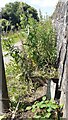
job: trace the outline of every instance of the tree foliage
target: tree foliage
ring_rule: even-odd
[[[2,18],[8,20],[12,27],[13,26],[15,27],[13,28],[18,28],[18,25],[20,25],[20,15],[24,14],[27,18],[27,22],[28,20],[29,14],[31,14],[33,18],[37,20],[38,21],[39,20],[37,12],[34,8],[25,3],[21,2],[16,2],[12,3],[6,4],[4,8],[3,7],[1,12],[2,14]]]
[[[43,68],[47,65],[45,64],[52,65],[53,67],[54,63],[55,59],[56,61],[56,40],[55,31],[53,29],[51,20],[49,19],[42,21],[41,21],[38,23],[33,19],[32,23],[30,18],[29,20],[29,28],[30,26],[29,34],[27,38],[28,40],[27,39],[27,44],[29,45],[28,49],[30,57],[31,57],[38,66],[38,68],[44,69]]]
[[[24,22],[24,15],[20,16],[21,20],[21,29],[17,34],[19,41],[21,41],[22,45],[21,49],[20,49],[12,44],[12,40],[10,35],[6,41],[4,41],[4,45],[6,46],[6,49],[10,55],[13,59],[13,63],[9,64],[10,66],[8,66],[7,71],[10,67],[11,66],[10,72],[7,72],[7,76],[8,79],[10,75],[12,79],[16,79],[15,81],[19,80],[23,82],[25,91],[30,91],[29,88],[33,81],[33,79],[40,78],[41,76],[41,80],[49,79],[55,77],[57,77],[57,73],[55,68],[56,54],[56,40],[55,31],[53,30],[52,23],[50,18],[44,19],[40,19],[40,21],[39,22],[30,16],[29,15],[28,24],[22,24],[27,21],[26,18]],[[13,75],[13,74],[15,74],[14,78]],[[33,86],[31,87],[35,87],[37,86]],[[14,84],[12,87],[13,88]],[[14,67],[14,71],[13,69]],[[18,79],[17,77],[18,75]],[[35,81],[37,81],[38,79]],[[10,90],[10,87],[9,88]],[[16,95],[16,92],[15,93]],[[27,92],[26,93],[27,95]]]
[[[15,18],[19,16],[19,24],[18,21],[16,21],[19,25],[20,23],[20,29],[15,33],[11,35],[11,32],[6,35],[6,38],[8,38],[4,41],[3,45],[5,49],[12,58],[9,64],[6,65],[6,75],[8,86],[8,90],[11,101],[11,107],[13,104],[13,109],[15,109],[15,103],[17,103],[18,99],[20,99],[24,101],[24,95],[28,96],[32,94],[33,94],[33,92],[32,90],[36,91],[38,87],[39,79],[44,82],[45,85],[45,80],[48,79],[55,77],[57,77],[57,71],[55,67],[56,55],[56,37],[55,32],[53,28],[51,19],[48,17],[47,16],[44,20],[43,17],[41,14],[41,10],[40,13],[39,22],[38,19],[35,19],[35,16],[33,16],[34,9],[25,4],[24,5],[23,7],[24,11],[24,15],[23,13],[19,15],[23,3],[14,2],[16,3],[10,3],[9,5],[7,5],[6,10],[8,12],[4,12],[5,11],[5,9],[2,9],[4,14],[3,15],[6,13],[7,18],[10,18],[16,9],[19,7],[20,11],[19,9],[18,14],[16,10]],[[36,104],[39,109],[39,110],[43,109],[43,111],[41,115],[40,112],[38,112],[41,116],[40,115],[40,119],[42,117],[49,118],[51,115],[51,110],[57,110],[56,103],[55,105],[51,103],[49,100],[47,105],[41,102],[46,101],[44,102],[48,101],[46,99],[45,101],[43,97],[42,101]],[[21,42],[21,48],[19,48],[14,45],[14,41],[16,41],[16,40]],[[9,20],[9,23],[16,26],[16,22],[15,24],[13,19],[17,20],[15,19],[13,15],[13,18]],[[3,19],[4,27],[6,26],[6,23],[8,23],[8,19],[7,21],[5,17],[5,19]],[[13,8],[11,12],[10,11],[13,5],[17,5],[15,4],[19,4]],[[33,107],[34,106],[30,107],[27,109],[33,108]],[[36,113],[36,116],[34,117],[39,117]],[[1,37],[4,39],[4,36]],[[50,105],[49,107],[48,109],[48,105]],[[51,107],[55,107],[55,109],[53,108]],[[42,103],[41,106],[40,104],[41,103]],[[45,115],[46,112],[46,117]],[[17,6],[19,5],[21,6]],[[43,117],[42,115],[43,113]],[[10,5],[10,8],[9,6]],[[51,106],[52,105],[54,106]]]

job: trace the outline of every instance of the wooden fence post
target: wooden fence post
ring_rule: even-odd
[[[0,114],[3,114],[4,112],[8,112],[9,108],[9,101],[7,89],[6,79],[5,74],[4,64],[2,52],[1,43],[1,23],[0,25]],[[1,18],[1,10],[0,12],[0,20]]]

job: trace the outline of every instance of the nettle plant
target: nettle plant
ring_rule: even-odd
[[[28,106],[26,109],[26,111],[30,111],[31,110],[34,114],[33,118],[37,118],[39,119],[43,118],[41,119],[45,118],[45,120],[50,119],[51,120],[55,119],[53,120],[58,120],[58,118],[60,114],[59,114],[61,111],[63,107],[63,105],[58,105],[55,101],[51,99],[52,100],[47,100],[45,95],[42,99],[42,101],[38,102],[40,101],[36,101],[32,106]]]

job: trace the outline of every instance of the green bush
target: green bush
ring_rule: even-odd
[[[58,120],[58,111],[60,114],[61,109],[63,106],[64,105],[59,105],[53,100],[47,100],[45,95],[42,99],[42,101],[38,102],[40,101],[36,101],[32,106],[28,106],[26,109],[26,111],[30,111],[31,110],[34,114],[33,118],[39,118],[40,120],[43,119],[48,120],[46,119],[53,120]]]
[[[14,46],[15,37],[16,37],[14,33],[13,35],[8,37],[6,41],[4,41],[4,44],[5,48],[13,59],[12,59],[11,63],[9,63],[6,67],[6,75],[8,86],[9,95],[11,99],[12,102],[17,102],[19,96],[24,96],[24,94],[31,94],[31,89],[34,88],[32,81],[32,77],[41,77],[41,80],[45,78],[45,79],[49,79],[55,77],[57,77],[57,70],[55,69],[56,53],[56,39],[55,32],[52,25],[51,19],[43,19],[38,22],[30,16],[29,15],[28,24],[25,25],[27,26],[24,26],[23,21],[24,20],[23,17],[25,16],[21,16],[21,25],[23,26],[21,30],[19,31],[18,32],[18,37],[17,37],[22,44],[21,49],[17,49],[19,48]]]

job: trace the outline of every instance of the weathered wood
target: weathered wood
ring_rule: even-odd
[[[5,72],[4,65],[2,52],[1,43],[1,24],[0,26],[0,114],[4,114],[3,113],[8,111],[9,107],[9,102],[7,88],[6,81]],[[0,19],[1,17],[1,12],[0,14]]]
[[[68,0],[59,0],[58,5],[57,3],[56,9],[52,17],[53,17],[53,22],[55,29],[56,27],[57,39],[57,56],[59,59],[58,64],[59,62],[58,68],[59,66],[58,72],[59,70],[59,76],[58,89],[60,92],[60,104],[64,104],[63,111],[63,116],[64,118],[68,118]]]
[[[58,85],[58,78],[52,78],[48,80],[47,91],[47,98],[50,99],[56,99],[58,96],[58,92],[57,94],[58,89],[57,91]]]

